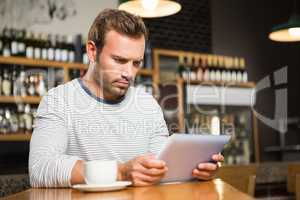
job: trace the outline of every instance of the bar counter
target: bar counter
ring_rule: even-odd
[[[72,189],[54,189],[50,188],[44,189],[40,189],[32,188],[27,190],[1,199],[2,200],[103,200],[101,199],[110,200],[141,200],[139,199],[147,200],[195,200],[203,199],[212,200],[231,200],[235,199],[244,200],[248,200],[255,199],[250,196],[237,190],[230,185],[223,181],[219,179],[215,179],[211,181],[179,183],[175,184],[170,184],[160,185],[145,187],[129,187],[126,189],[118,191],[110,192],[85,193]]]

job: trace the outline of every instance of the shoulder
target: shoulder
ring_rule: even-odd
[[[136,87],[132,87],[130,88],[130,92],[132,95],[130,96],[134,96],[136,101],[139,103],[150,103],[154,105],[158,106],[157,100],[155,99],[153,95],[148,92],[145,91],[144,87],[138,86],[134,86]]]
[[[43,97],[40,103],[40,107],[43,106],[47,106],[49,110],[50,107],[51,108],[60,109],[65,106],[66,103],[69,98],[70,95],[73,94],[76,88],[75,87],[74,80],[61,85],[55,87],[49,90]]]
[[[131,102],[133,103],[136,109],[144,114],[148,114],[152,116],[156,114],[160,114],[161,112],[161,108],[157,101],[153,96],[153,95],[147,92],[142,88],[138,87],[131,87],[130,94],[131,92],[131,98],[133,98]]]

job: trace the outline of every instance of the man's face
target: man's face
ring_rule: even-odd
[[[145,45],[145,41],[144,36],[137,38],[131,38],[127,36],[119,34],[119,33],[111,29],[106,35],[105,43],[97,59],[97,63],[95,69],[94,78],[102,89],[104,99],[110,99],[112,100],[117,99],[125,95],[131,83],[133,82],[138,70],[142,64],[144,53]]]

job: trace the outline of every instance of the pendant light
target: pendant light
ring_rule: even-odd
[[[292,14],[287,23],[281,24],[278,25],[273,27],[270,34],[269,35],[269,39],[279,42],[295,42],[300,41],[300,16],[297,12],[297,8],[296,1],[298,0],[295,0],[294,3],[294,10],[295,8],[294,14]]]
[[[167,0],[132,0],[120,4],[118,9],[120,10],[124,10],[131,13],[139,16],[145,18],[151,18],[162,17],[171,15],[175,14],[181,10],[181,5],[178,3],[173,1]]]

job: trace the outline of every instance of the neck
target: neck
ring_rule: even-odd
[[[92,94],[99,98],[106,100],[112,101],[116,101],[120,99],[118,98],[117,98],[111,95],[112,94],[107,94],[107,92],[105,92],[103,86],[96,80],[95,79],[95,74],[99,75],[95,72],[94,66],[90,65],[85,75],[81,78],[86,87],[92,92]]]

